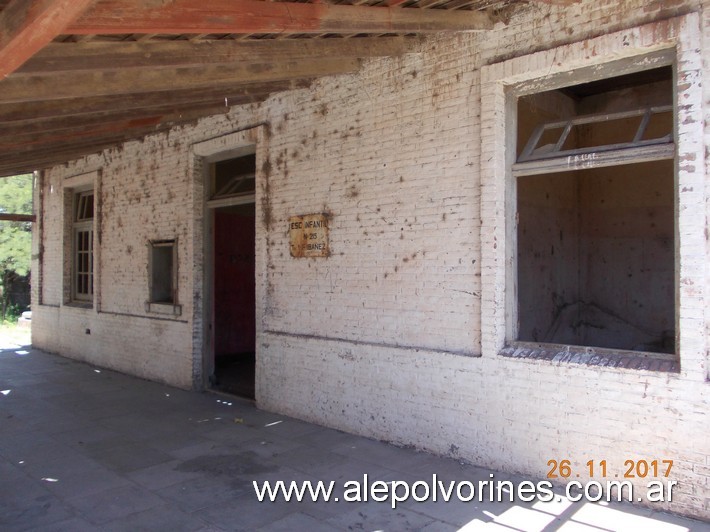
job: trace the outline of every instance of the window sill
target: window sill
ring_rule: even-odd
[[[63,307],[67,307],[90,310],[93,309],[93,303],[89,302],[74,301],[64,302]]]
[[[578,364],[587,366],[617,368],[674,373],[680,373],[680,366],[676,355],[669,354],[618,350],[590,347],[553,344],[539,344],[520,342],[514,342],[504,348],[499,352],[499,356],[516,359],[535,360],[546,360],[552,362]]]
[[[181,316],[182,310],[182,305],[175,305],[171,303],[167,303],[145,302],[145,309],[147,313],[151,313],[165,315],[169,315],[177,317]]]

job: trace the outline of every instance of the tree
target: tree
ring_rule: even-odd
[[[1,309],[2,321],[6,316],[10,295],[11,284],[19,277],[28,276],[30,271],[31,247],[31,234],[32,228],[30,222],[18,222],[0,221],[0,289],[2,290]],[[0,213],[17,214],[32,214],[33,174],[25,174],[8,177],[0,177]]]

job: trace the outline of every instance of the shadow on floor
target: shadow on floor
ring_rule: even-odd
[[[494,478],[518,486],[526,479],[351,435],[260,410],[249,401],[176,389],[23,347],[0,349],[0,531],[49,530],[78,532],[92,530],[210,531],[263,530],[271,531],[412,530],[431,532],[487,530],[538,532],[623,530],[680,532],[710,530],[709,524],[629,504],[574,503],[559,495],[551,502],[508,500],[504,502],[445,500],[441,493],[437,499],[375,502],[372,490],[349,492],[358,502],[346,502],[346,493],[353,484],[394,488],[394,482],[420,483],[419,493],[436,477],[446,487],[452,484],[477,486]],[[329,503],[321,492],[317,499],[286,502],[281,493],[275,502],[259,502],[254,487],[262,489],[267,482],[323,482],[324,489],[334,483]]]
[[[244,353],[236,355],[216,357],[215,364],[215,381],[211,387],[216,391],[253,400],[255,397],[255,353]]]

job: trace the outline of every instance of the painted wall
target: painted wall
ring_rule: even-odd
[[[203,243],[201,164],[194,143],[220,143],[221,135],[267,123],[257,151],[257,402],[260,407],[351,432],[416,447],[497,468],[545,477],[550,459],[568,459],[577,464],[604,459],[617,470],[626,459],[672,459],[678,484],[670,510],[710,518],[710,459],[705,309],[697,306],[696,317],[705,327],[680,347],[694,370],[677,373],[499,357],[484,347],[493,327],[486,313],[494,302],[481,295],[490,276],[481,260],[486,250],[505,243],[483,223],[492,207],[483,204],[481,140],[495,124],[481,124],[481,112],[491,101],[481,101],[480,66],[698,9],[696,3],[585,1],[561,8],[536,3],[489,34],[431,38],[414,55],[366,62],[359,74],[322,79],[307,89],[278,94],[259,107],[233,108],[229,113],[47,171],[43,183],[43,212],[35,252],[42,242],[42,267],[35,265],[33,335],[37,346],[105,366],[186,387],[201,382]],[[104,206],[98,303],[91,310],[71,308],[61,302],[62,262],[59,194],[64,178],[100,168]],[[181,316],[167,318],[148,314],[143,307],[147,291],[146,239],[178,237]],[[323,212],[330,214],[330,258],[296,260],[289,255],[288,216]],[[681,272],[681,278],[710,287],[706,243],[683,253],[696,268]],[[705,226],[707,203],[703,177],[692,214]],[[710,33],[710,14],[702,11],[702,40]]]

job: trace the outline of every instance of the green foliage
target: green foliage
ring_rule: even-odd
[[[0,271],[7,272],[14,272],[21,276],[28,275],[30,268],[31,246],[31,222],[16,222],[0,221]],[[33,177],[32,173],[10,177],[0,178],[0,212],[16,214],[32,214],[32,197]]]
[[[16,323],[21,316],[24,309],[20,308],[20,305],[9,303],[5,311],[4,324],[12,324]]]
[[[22,222],[0,221],[0,288],[2,289],[0,303],[0,315],[3,322],[9,315],[12,320],[22,312],[12,300],[10,294],[14,282],[20,277],[26,276],[30,273],[31,253],[31,235],[32,227],[30,222]],[[26,174],[9,177],[0,177],[0,212],[10,214],[32,214],[32,204],[33,174]]]

